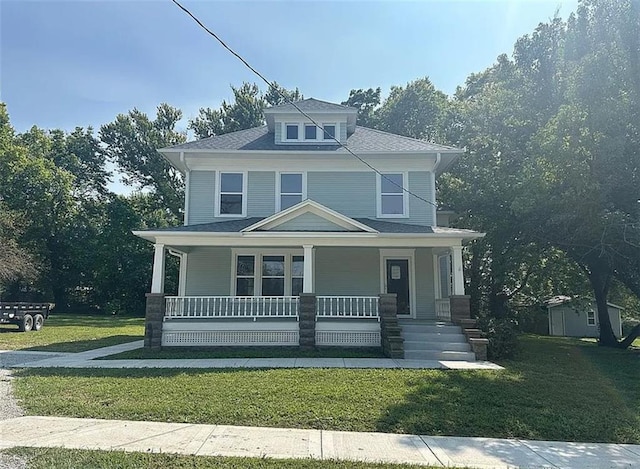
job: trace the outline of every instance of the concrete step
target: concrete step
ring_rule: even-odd
[[[402,337],[407,341],[441,342],[466,342],[465,336],[458,332],[456,333],[429,333],[409,332],[402,330]]]
[[[417,351],[405,350],[404,358],[410,360],[437,360],[460,361],[476,361],[475,355],[473,352],[451,351],[431,350]]]
[[[425,351],[429,350],[452,351],[466,352],[471,351],[470,345],[465,342],[439,342],[417,341],[409,341],[405,340],[404,347],[405,352],[408,351]]]
[[[403,330],[407,332],[424,333],[444,333],[448,334],[455,333],[462,333],[460,326],[448,324],[400,324]]]

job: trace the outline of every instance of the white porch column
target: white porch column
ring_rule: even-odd
[[[151,289],[151,293],[164,293],[165,267],[165,245],[159,243],[154,245],[155,248]]]
[[[453,295],[465,295],[464,282],[463,268],[462,253],[462,246],[451,246],[452,258],[453,291],[450,293]]]
[[[186,281],[187,277],[188,257],[188,253],[182,253],[180,256],[179,284],[178,293],[179,296],[186,296]]]
[[[313,293],[314,277],[314,245],[303,245],[304,253],[304,266],[303,289],[303,293]]]

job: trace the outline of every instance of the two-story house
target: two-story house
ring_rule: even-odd
[[[364,346],[380,345],[379,294],[397,294],[397,314],[404,324],[450,321],[451,299],[465,295],[462,262],[462,243],[483,235],[472,231],[437,226],[436,180],[461,153],[459,149],[357,126],[356,109],[308,98],[295,104],[313,119],[313,123],[290,104],[272,107],[265,111],[267,125],[160,149],[160,153],[186,177],[185,226],[134,232],[156,245],[150,298],[164,293],[164,266],[167,253],[180,257],[179,295],[153,300],[163,302],[162,345],[297,345],[301,343],[299,322],[300,294],[315,294],[315,345]]]

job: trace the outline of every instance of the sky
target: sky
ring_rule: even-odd
[[[116,115],[136,108],[153,116],[158,103],[166,102],[184,111],[182,129],[201,107],[215,107],[233,97],[230,85],[240,85],[243,81],[258,82],[258,78],[169,0],[130,1],[92,0],[0,0],[0,100],[6,103],[12,124],[19,133],[35,125],[46,129],[61,128],[68,131],[78,126],[97,128],[115,119]],[[460,0],[390,1],[180,1],[268,79],[290,88],[298,87],[305,96],[339,103],[346,100],[352,88],[382,87],[383,98],[392,87],[426,76],[443,92],[451,95],[470,73],[479,72],[491,65],[500,53],[511,54],[515,41],[558,13],[563,18],[576,9],[577,0],[464,1]]]

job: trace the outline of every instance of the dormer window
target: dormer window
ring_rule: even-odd
[[[304,131],[305,129],[305,140],[316,140],[317,136],[317,128],[315,125],[305,124]]]
[[[325,124],[323,127],[323,134],[324,140],[334,140],[336,135],[336,126],[333,124]]]
[[[287,124],[286,127],[286,136],[287,140],[298,140],[298,124]]]

